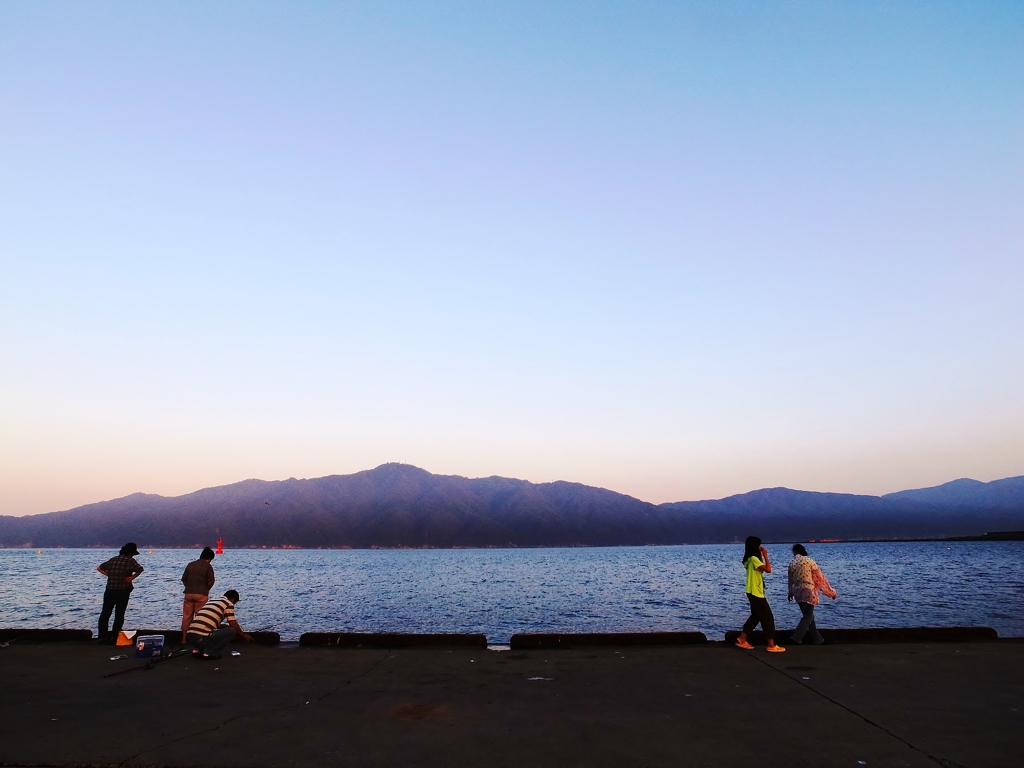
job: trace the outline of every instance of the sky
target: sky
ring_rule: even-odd
[[[493,2],[397,3],[231,2],[14,2],[0,3],[0,515],[47,512],[138,492],[173,495],[253,477],[267,480],[352,473],[396,460],[437,473],[583,482],[658,502],[719,497],[770,486],[876,494],[971,477],[985,481],[1024,473],[1024,6],[1017,2]]]

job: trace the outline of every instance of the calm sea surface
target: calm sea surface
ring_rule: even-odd
[[[232,587],[242,593],[237,612],[243,628],[277,630],[285,640],[295,640],[304,631],[474,632],[486,634],[492,643],[506,643],[515,632],[697,630],[714,639],[741,625],[747,614],[740,545],[481,550],[230,550],[215,559],[216,595]],[[987,625],[1003,636],[1024,636],[1024,542],[854,543],[812,545],[808,548],[840,595],[834,602],[822,597],[817,623],[824,627]],[[87,627],[94,630],[106,580],[94,569],[116,550],[0,550],[0,627]],[[146,550],[137,558],[145,567],[129,606],[126,628],[172,628],[180,625],[181,571],[199,550]],[[793,627],[800,616],[797,606],[787,603],[785,567],[790,558],[788,546],[769,547],[777,572],[766,577],[768,598],[781,628]]]

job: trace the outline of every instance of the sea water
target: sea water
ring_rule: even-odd
[[[740,626],[747,616],[741,544],[647,547],[423,550],[228,550],[213,561],[217,580],[212,595],[236,588],[242,596],[235,610],[243,628],[275,630],[287,641],[307,631],[399,632],[468,632],[485,634],[491,643],[506,643],[514,632],[563,632],[703,631],[713,640]],[[991,626],[1002,636],[1024,636],[1024,542],[821,543],[807,547],[839,594],[836,602],[823,597],[816,617],[820,627]],[[0,549],[0,628],[89,627],[94,633],[106,580],[94,569],[117,551],[97,549]],[[128,608],[126,628],[174,628],[181,625],[182,570],[199,550],[144,549],[137,559],[144,567]],[[800,610],[786,601],[786,566],[790,559],[789,546],[769,546],[775,573],[766,576],[766,592],[780,628],[796,626]]]

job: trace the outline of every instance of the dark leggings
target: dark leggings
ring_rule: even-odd
[[[747,621],[743,624],[743,633],[751,633],[760,622],[767,641],[774,641],[775,625],[774,615],[765,597],[757,597],[747,592],[747,596],[750,604],[751,614]]]

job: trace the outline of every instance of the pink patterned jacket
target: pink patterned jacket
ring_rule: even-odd
[[[806,556],[796,555],[788,566],[789,597],[796,601],[817,605],[819,601],[819,591],[832,599],[836,598],[836,593],[814,560]]]

